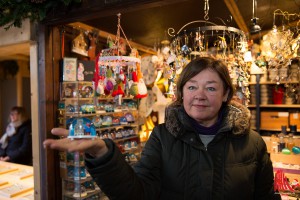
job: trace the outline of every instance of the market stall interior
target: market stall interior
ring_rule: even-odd
[[[250,108],[252,115],[251,126],[264,136],[279,133],[283,124],[288,132],[298,127],[292,134],[299,135],[300,119],[300,92],[299,88],[300,74],[299,47],[300,43],[299,28],[300,30],[299,0],[277,1],[242,1],[226,0],[222,1],[196,0],[151,0],[137,1],[113,0],[97,1],[87,0],[51,11],[41,23],[39,43],[39,72],[41,93],[39,101],[45,111],[47,120],[41,122],[43,133],[49,134],[53,124],[66,127],[73,123],[74,117],[86,117],[91,119],[80,121],[89,128],[92,123],[102,137],[113,137],[124,152],[140,152],[139,143],[146,141],[155,123],[162,123],[164,118],[164,109],[174,96],[176,77],[187,62],[194,57],[210,55],[224,60],[228,65],[232,79],[236,87],[236,98]],[[80,162],[80,155],[70,155],[61,153],[59,162],[63,164],[60,172],[64,192],[72,197],[80,196],[79,192],[75,191],[74,180],[68,182],[77,172],[78,180],[84,179],[89,182],[89,178],[80,164],[76,172],[73,163],[76,157]],[[31,56],[27,44],[13,45],[0,47],[0,61],[8,59],[18,59]],[[133,82],[142,77],[144,82],[143,93],[135,92],[133,96],[128,95],[130,88],[121,89],[126,83],[124,76]],[[82,73],[80,63],[91,69],[98,69],[97,84],[91,75]],[[58,167],[56,162],[51,162],[52,154],[47,159],[47,168]],[[107,85],[109,79],[112,92],[105,93],[102,83]],[[48,174],[47,178],[59,186],[60,182]],[[131,155],[126,158],[131,162],[135,162],[138,158]],[[269,141],[268,145],[269,151],[273,152],[272,145],[274,141]],[[110,105],[112,99],[116,100],[117,105]],[[31,1],[41,5],[46,1]],[[73,74],[68,74],[68,67],[73,70]],[[294,170],[291,175],[299,174],[298,170]],[[81,190],[81,182],[79,181],[77,190]],[[98,195],[98,188],[91,189]],[[124,113],[125,107],[130,113]],[[280,154],[280,160],[286,155]],[[59,68],[67,70],[60,72]],[[142,98],[132,98],[136,95]],[[119,126],[117,132],[115,124]],[[87,134],[81,130],[80,134]],[[278,165],[279,170],[283,167]]]

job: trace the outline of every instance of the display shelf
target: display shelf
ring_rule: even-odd
[[[280,153],[272,153],[270,154],[273,164],[273,168],[275,173],[277,170],[281,170],[286,174],[284,175],[290,179],[292,181],[294,179],[300,180],[300,155],[287,155]]]
[[[126,127],[138,127],[139,125],[135,123],[133,124],[129,124],[119,125],[115,125],[104,127],[96,128],[97,131],[102,131],[107,130],[118,129]]]
[[[111,96],[106,96],[102,97],[94,97],[98,100],[103,101],[111,101],[115,100],[115,98]],[[138,100],[132,96],[125,96],[121,98],[124,100]]]
[[[74,180],[74,178],[69,178],[71,177],[65,178],[63,179],[66,181],[73,182],[84,183],[88,181],[92,181],[93,180],[91,176],[87,176],[87,177],[83,179],[82,177],[80,180]]]
[[[131,136],[118,139],[114,139],[113,141],[117,143],[123,141],[127,140],[136,139],[140,136],[136,135],[135,136]]]
[[[278,153],[274,152],[273,146],[273,142],[277,142],[280,140],[276,137],[263,136],[263,138],[267,146],[268,152],[269,152],[271,161],[272,161],[274,174],[275,175],[278,173],[283,173],[289,182],[291,182],[295,179],[300,180],[300,154],[296,154],[292,153],[288,155],[280,152]],[[294,140],[295,146],[300,146],[300,139],[295,137],[294,136]],[[286,194],[290,195],[290,192]],[[279,192],[282,193],[282,192],[283,191]]]
[[[279,129],[274,128],[270,128],[266,129],[264,128],[259,129],[262,131],[268,131],[277,132],[281,132],[281,129],[277,128]],[[291,129],[287,128],[287,132],[291,131],[289,130]]]
[[[300,108],[300,104],[266,104],[264,105],[258,105],[262,108]]]
[[[99,199],[100,197],[100,191],[98,188],[97,190],[89,192],[82,192],[77,194],[72,192],[64,194],[65,200],[66,198],[69,199],[81,200],[88,199]]]
[[[113,130],[123,135],[135,133],[127,137],[115,139],[116,138],[111,138],[116,143],[130,163],[136,162],[138,155],[141,151],[141,147],[135,146],[139,141],[138,130],[139,126],[136,119],[138,119],[138,100],[131,97],[123,97],[121,103],[119,99],[113,98],[109,95],[104,98],[95,96],[90,94],[89,97],[82,97],[82,89],[85,85],[87,86],[92,85],[88,82],[63,82],[61,85],[62,91],[59,108],[59,120],[60,126],[68,129],[75,126],[76,119],[81,118],[87,122],[83,125],[84,127],[88,126],[87,120],[91,121],[89,125],[95,127],[96,137],[102,138],[101,136],[108,138],[114,134]],[[60,172],[62,180],[63,191],[62,193],[63,199],[77,200],[78,199],[100,199],[100,189],[93,192],[87,192],[86,184],[93,181],[86,170],[84,164],[75,164],[74,160],[84,160],[77,158],[81,156],[79,155],[71,157],[68,152],[60,152]],[[85,134],[79,135],[82,139],[85,135]],[[78,139],[71,135],[72,139]],[[93,88],[88,90],[90,91],[94,90]],[[82,187],[81,191],[77,190]],[[130,142],[130,146],[126,143]]]
[[[76,101],[80,100],[83,101],[87,101],[94,100],[94,97],[88,97],[84,98],[80,97],[65,97],[61,99],[63,100],[67,100]]]
[[[298,101],[296,101],[295,97],[291,98],[286,98],[286,89],[292,87],[294,96],[299,96],[299,87],[300,81],[282,81],[278,82],[272,81],[260,81],[258,77],[256,82],[249,82],[252,97],[250,97],[251,101],[247,108],[251,111],[252,119],[251,124],[256,127],[254,129],[262,135],[265,135],[265,131],[280,131],[282,125],[286,125],[288,129],[290,125],[297,125],[298,131],[299,133],[300,125],[300,117],[299,113],[300,105]],[[280,90],[274,90],[277,85],[280,85]],[[282,113],[287,113],[283,117]],[[290,86],[293,85],[293,87]]]
[[[268,85],[272,85],[287,84],[297,84],[300,82],[298,81],[282,81],[278,82],[266,81],[261,81],[258,83]],[[249,82],[249,85],[254,85],[257,83],[255,82]]]
[[[77,112],[76,114],[75,112],[69,113],[65,113],[65,116],[68,117],[89,117],[100,116],[111,115],[119,113],[120,114],[124,113],[125,114],[127,112],[133,112],[138,110],[120,110],[122,111],[112,112],[105,112],[97,113],[97,110],[95,113],[87,114],[83,114],[79,112],[79,113]]]

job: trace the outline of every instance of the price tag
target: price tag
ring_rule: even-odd
[[[294,113],[292,114],[293,118],[294,119],[299,119],[299,113]]]
[[[281,117],[288,117],[289,115],[289,113],[287,112],[278,112],[278,116]]]

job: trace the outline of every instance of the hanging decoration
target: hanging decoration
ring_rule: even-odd
[[[147,89],[145,84],[143,80],[143,75],[141,71],[141,60],[137,50],[131,47],[129,42],[121,26],[120,20],[121,14],[117,14],[118,18],[117,32],[116,37],[114,42],[111,38],[107,38],[107,44],[109,48],[103,49],[96,59],[97,63],[95,76],[94,80],[96,95],[100,96],[103,95],[109,96],[110,95],[115,98],[117,103],[118,101],[120,105],[122,97],[131,95],[135,98],[142,98],[147,96]],[[126,43],[129,47],[131,52],[129,56],[125,56],[126,52]],[[126,41],[126,42],[121,37],[121,33],[123,34]]]
[[[175,98],[176,84],[176,79],[188,62],[196,57],[211,56],[222,60],[227,63],[233,82],[236,87],[236,96],[243,104],[247,105],[249,100],[250,94],[248,87],[249,71],[249,65],[243,60],[244,53],[248,51],[248,42],[246,36],[243,31],[233,27],[227,26],[221,18],[223,25],[222,25],[209,21],[209,0],[204,0],[204,20],[198,20],[192,21],[184,25],[176,32],[174,28],[169,28],[167,32],[170,37],[172,38],[168,46],[163,45],[156,56],[153,56],[153,62],[158,72],[158,77],[156,83],[159,83],[162,78],[167,79],[167,90],[164,94],[168,97]],[[199,26],[190,28],[189,27],[196,24],[200,24]]]
[[[88,56],[88,45],[87,45],[83,31],[80,31],[79,35],[72,41],[72,46],[71,51],[75,53],[77,53],[84,56]]]
[[[300,31],[300,15],[295,13],[291,14],[287,12],[284,12],[278,9],[273,12],[273,26],[272,30],[267,33],[263,38],[261,42],[261,55],[265,58],[269,75],[269,81],[278,83],[276,84],[284,83],[285,89],[285,94],[286,102],[294,103],[300,101],[300,91],[299,87],[300,75],[299,71],[300,69]],[[289,23],[292,18],[294,21],[298,19],[298,22],[294,26]],[[280,18],[281,25],[276,24],[277,18]]]
[[[300,15],[296,14],[290,14],[286,12],[282,12],[282,11],[278,9],[274,11],[273,18],[273,26],[272,30],[267,33],[263,38],[261,46],[262,54],[266,59],[270,67],[274,68],[287,67],[290,63],[290,59],[299,56],[298,52],[300,44],[300,35],[299,33],[300,27]],[[294,30],[290,27],[288,25],[289,20],[291,17],[299,19],[298,22],[294,28]],[[282,24],[280,29],[276,24],[276,17],[281,15],[282,19]]]

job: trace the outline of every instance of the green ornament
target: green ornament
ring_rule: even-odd
[[[282,148],[282,153],[288,155],[292,154],[291,153],[291,152],[288,148],[284,148],[283,150]]]
[[[129,91],[130,95],[134,96],[138,95],[138,87],[136,83],[133,83],[130,88]]]
[[[112,76],[112,70],[109,68],[106,73],[106,77],[109,78],[113,77]]]

